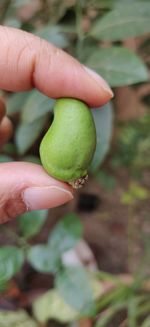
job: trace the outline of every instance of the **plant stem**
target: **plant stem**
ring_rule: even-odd
[[[127,227],[128,241],[128,266],[130,273],[131,271],[131,265],[130,267],[132,260],[132,252],[133,242],[132,237],[133,225],[132,221],[134,213],[134,209],[133,209],[132,205],[130,205],[128,211],[128,223]]]
[[[76,3],[75,14],[76,12],[76,30],[77,36],[76,53],[77,57],[80,61],[80,59],[82,55],[82,48],[83,44],[84,34],[82,27],[82,0],[77,0]]]
[[[4,226],[3,225],[2,230],[8,237],[9,237],[13,240],[16,241],[19,246],[24,250],[26,250],[30,246],[26,240],[22,237],[18,236],[15,232],[8,228]]]
[[[4,24],[3,23],[7,14],[7,12],[11,3],[11,0],[5,0],[5,4],[2,10],[1,9],[0,20],[0,24]]]

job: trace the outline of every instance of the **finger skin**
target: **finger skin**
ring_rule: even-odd
[[[104,104],[109,101],[112,96],[111,90],[106,87],[106,83],[101,79],[98,79],[89,74],[79,62],[75,59],[60,49],[57,48],[48,42],[38,37],[26,32],[13,28],[1,26],[0,31],[1,56],[0,59],[0,76],[4,76],[0,80],[0,88],[4,90],[13,91],[23,91],[32,89],[34,87],[38,89],[49,97],[56,98],[65,97],[72,97],[81,99],[91,106],[99,106]]]
[[[102,78],[96,77],[84,68],[78,61],[61,50],[55,47],[49,43],[29,33],[16,29],[0,26],[0,42],[1,46],[0,65],[0,89],[17,92],[18,91],[24,91],[36,88],[49,97],[56,98],[65,97],[71,97],[80,99],[86,102],[90,107],[98,107],[104,104],[110,100],[112,96],[112,92]],[[12,163],[0,164],[0,223],[5,222],[29,210],[41,209],[54,207],[70,201],[73,197],[71,187],[48,176],[41,166],[25,163]],[[1,124],[1,136],[6,130],[6,118],[5,121],[5,127]],[[1,111],[1,119],[4,119],[4,107]]]
[[[5,163],[0,164],[0,179],[1,177],[0,186],[0,223],[3,223],[27,211],[39,209],[39,202],[40,204],[40,209],[49,208],[55,207],[69,201],[73,198],[72,192],[72,188],[68,185],[53,178],[48,175],[40,165],[33,164],[29,163],[17,162],[10,163]],[[33,194],[32,190],[36,190],[36,198],[33,197],[33,203],[31,203],[31,197],[28,198],[28,201],[26,195],[28,192]],[[42,196],[46,194],[50,194],[46,191],[52,188],[51,196],[46,196],[46,199]],[[41,191],[44,190],[44,193]]]

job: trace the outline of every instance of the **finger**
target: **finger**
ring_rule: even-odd
[[[0,148],[11,138],[13,131],[13,127],[11,121],[6,117],[4,117],[1,122],[0,127]]]
[[[6,112],[5,105],[2,99],[0,97],[0,124],[1,122],[1,121],[5,115]]]
[[[48,175],[40,165],[33,164],[20,162],[14,162],[10,163],[5,163],[0,165],[0,223],[5,222],[29,210],[35,210],[46,209],[58,206],[63,204],[73,199],[72,188],[66,184],[54,179]]]
[[[78,98],[86,102],[91,106],[99,106],[109,101],[112,96],[112,92],[106,82],[102,78],[92,71],[89,70],[68,54],[52,45],[46,41],[26,32],[12,28],[4,27],[0,27],[0,42],[1,46],[0,69],[0,76],[4,76],[0,80],[0,88],[5,90],[14,91],[20,91],[32,89],[34,86],[49,97],[55,98],[64,97],[73,97]]]

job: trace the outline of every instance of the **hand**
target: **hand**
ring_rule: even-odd
[[[0,89],[17,92],[29,90],[36,88],[49,97],[53,98],[66,97],[64,96],[78,98],[94,107],[102,105],[109,101],[112,96],[112,92],[106,82],[99,76],[82,65],[72,57],[49,43],[31,34],[16,29],[4,27],[0,27],[0,42],[1,46],[0,65]],[[33,164],[20,162],[13,162],[11,163],[4,163],[0,164],[0,222],[2,223],[19,215],[29,210],[46,209],[61,205],[69,201],[73,198],[73,191],[71,187],[66,184],[54,179],[47,174],[41,166]],[[5,115],[5,106],[1,100],[0,105],[0,147],[6,142],[12,133],[12,126],[9,120]]]

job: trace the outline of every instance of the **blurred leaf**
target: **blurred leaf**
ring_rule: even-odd
[[[34,143],[36,139],[40,136],[41,132],[43,129],[47,119],[47,117],[42,117],[32,122],[34,123],[23,123],[18,126],[15,137],[15,141],[19,154],[24,154]]]
[[[61,32],[61,28],[59,26],[55,26],[47,25],[48,26],[44,26],[41,30],[35,32],[34,34],[39,36],[40,37],[45,39],[56,46],[60,48],[65,48],[69,45],[68,40],[66,35]]]
[[[110,146],[112,134],[113,124],[113,110],[111,105],[110,103],[106,105],[99,109],[93,109],[92,111],[94,118],[96,128],[97,138],[97,144],[96,149],[93,160],[91,166],[91,171],[93,172],[98,168],[105,158]]]
[[[92,51],[91,56],[90,54],[85,64],[87,65],[98,73],[102,75],[112,87],[119,86],[134,84],[139,82],[143,82],[148,80],[148,73],[146,67],[139,57],[128,49],[120,46],[113,46],[108,48],[95,48],[95,51]]]
[[[15,93],[10,96],[9,97],[7,100],[7,114],[10,116],[17,113],[22,111],[23,107],[23,105],[26,100],[30,94],[30,92],[22,92],[18,93]]]
[[[22,250],[14,246],[4,246],[0,248],[0,281],[6,281],[12,278],[15,274],[19,272],[22,266],[24,261],[24,257],[23,252]]]
[[[68,322],[73,321],[77,318],[78,314],[75,310],[68,305],[56,290],[52,289],[37,299],[33,304],[33,312],[35,317],[40,323],[44,323],[50,319],[54,319],[61,322]]]
[[[20,216],[18,220],[19,224],[19,228],[21,233],[23,237],[27,239],[32,237],[40,232],[41,229],[47,218],[47,215],[48,211],[46,210],[39,210],[41,211],[36,211],[28,212]]]
[[[45,273],[54,273],[58,270],[60,265],[60,261],[58,257],[55,253],[50,250],[48,246],[39,244],[39,245],[32,246],[29,250],[27,256],[29,262],[34,269],[40,272]]]
[[[141,325],[141,327],[149,327],[150,325],[150,314],[144,321]]]
[[[97,9],[105,9],[109,8],[108,9],[113,7],[116,3],[118,0],[100,0],[102,1],[96,0],[89,0],[90,4],[92,5]],[[125,0],[128,1],[130,0]]]
[[[114,189],[116,186],[116,178],[113,176],[102,170],[98,172],[97,172],[95,176],[97,181],[99,182],[99,184],[107,190],[114,190]]]
[[[41,162],[39,158],[39,157],[32,155],[27,155],[23,157],[22,160],[22,161],[29,162],[37,164],[40,164],[41,166]]]
[[[14,143],[8,142],[10,143],[6,143],[3,147],[3,152],[9,156],[12,156],[16,154],[16,147]]]
[[[31,0],[13,0],[13,4],[15,7],[19,7],[25,5],[31,4]]]
[[[64,252],[74,247],[79,240],[81,239],[82,233],[82,225],[77,215],[73,213],[68,213],[56,226],[53,230],[48,239],[49,247],[52,251],[54,251],[60,255]]]
[[[142,4],[139,2],[132,3],[128,3],[120,4],[120,6],[103,16],[102,18],[100,17],[93,26],[90,32],[90,36],[91,35],[99,40],[100,39],[106,40],[115,41],[142,35],[142,34],[150,32],[150,23],[149,25],[150,17],[150,3],[146,2],[142,2]]]
[[[138,309],[138,305],[140,301],[139,298],[137,298],[136,296],[132,298],[128,301],[127,311],[128,309],[127,313],[128,311],[128,326],[131,327],[137,327],[137,317]]]
[[[34,315],[39,322],[44,324],[47,320],[52,319],[65,323],[66,322],[70,322],[79,319],[79,317],[80,313],[78,312],[65,302],[56,289],[52,289],[41,296],[33,303],[33,311]],[[96,281],[98,280],[92,278],[90,281],[93,293],[94,298],[95,300],[100,296],[103,289],[103,286],[101,289],[101,283]]]
[[[108,325],[108,324],[116,313],[123,309],[127,306],[127,303],[126,302],[122,302],[120,303],[115,304],[117,305],[113,305],[109,308],[105,310],[104,311],[100,316],[98,320],[95,325],[95,327],[107,327]]]
[[[15,18],[11,17],[13,18],[10,17],[6,19],[4,25],[5,26],[7,26],[20,29],[21,27],[21,21],[19,19]]]
[[[14,311],[1,310],[0,313],[0,326],[3,327],[39,327],[37,324],[24,310]]]
[[[75,266],[77,267],[68,267],[64,268],[58,273],[57,273],[55,281],[57,289],[68,305],[69,305],[79,312],[81,316],[89,315],[93,314],[95,310],[95,306],[94,301],[92,289],[90,282],[90,279],[84,268]]]
[[[143,304],[139,305],[138,310],[138,317],[142,317],[148,315],[150,312],[150,298],[148,293],[148,297]]]
[[[132,182],[129,187],[128,191],[123,193],[122,197],[121,198],[121,202],[126,205],[130,205],[134,204],[137,200],[145,200],[149,197],[149,193],[147,189],[142,187],[142,186],[134,182]]]
[[[44,116],[52,110],[54,105],[55,100],[49,98],[38,91],[37,90],[33,90],[28,97],[22,109],[22,121],[26,123],[32,123],[37,119]]]
[[[13,161],[13,160],[10,156],[1,154],[0,157],[0,163],[9,162]]]

